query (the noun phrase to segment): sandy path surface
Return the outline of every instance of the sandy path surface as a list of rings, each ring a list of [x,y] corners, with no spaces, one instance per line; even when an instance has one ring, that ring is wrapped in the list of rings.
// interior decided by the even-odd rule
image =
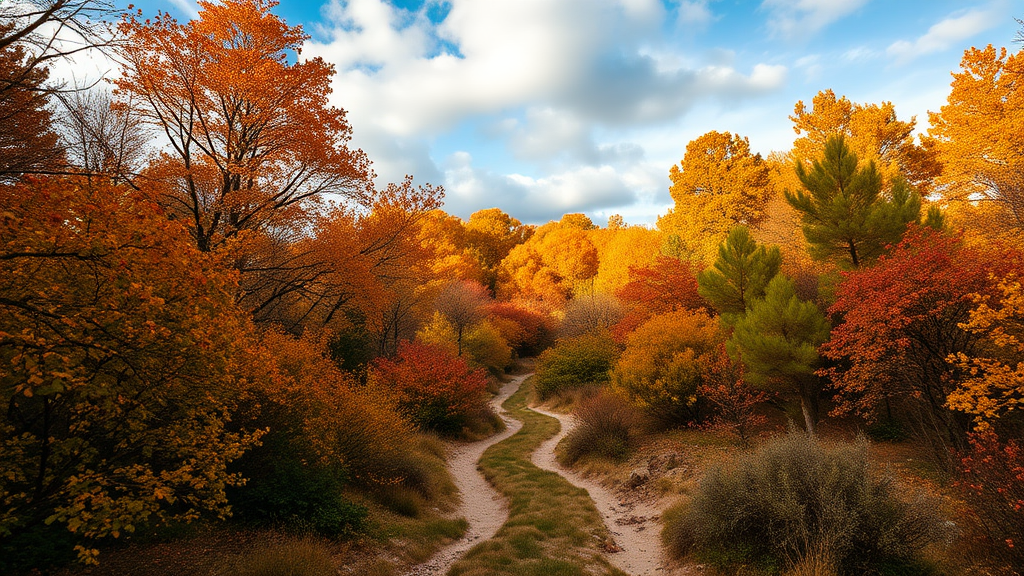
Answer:
[[[588,491],[620,550],[609,555],[609,561],[619,569],[633,576],[664,576],[681,575],[688,573],[671,568],[660,541],[661,523],[657,502],[625,502],[610,489],[591,479],[586,478],[561,466],[555,458],[554,449],[557,444],[572,428],[574,424],[571,415],[554,413],[539,408],[531,407],[536,412],[558,419],[562,427],[557,435],[543,443],[533,454],[532,460],[538,467],[561,474],[571,483]]]
[[[470,525],[465,535],[441,550],[425,563],[415,566],[405,573],[406,576],[429,576],[445,574],[451,566],[472,547],[481,541],[490,539],[508,518],[507,504],[503,496],[489,484],[478,470],[477,463],[488,447],[509,437],[521,428],[522,422],[509,417],[501,407],[502,403],[512,395],[530,374],[517,376],[503,385],[497,396],[491,400],[491,405],[506,423],[506,430],[489,438],[473,443],[455,445],[449,453],[448,466],[461,496],[461,504],[455,515],[465,517]]]

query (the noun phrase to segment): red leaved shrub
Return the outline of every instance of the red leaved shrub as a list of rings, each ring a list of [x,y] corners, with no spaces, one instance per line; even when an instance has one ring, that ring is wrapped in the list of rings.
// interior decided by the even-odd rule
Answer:
[[[481,369],[471,369],[464,359],[454,355],[441,346],[406,341],[399,344],[397,355],[393,358],[379,358],[372,364],[369,375],[370,385],[393,394],[401,408],[415,424],[422,428],[448,434],[459,432],[472,414],[479,412],[487,382],[486,372]]]

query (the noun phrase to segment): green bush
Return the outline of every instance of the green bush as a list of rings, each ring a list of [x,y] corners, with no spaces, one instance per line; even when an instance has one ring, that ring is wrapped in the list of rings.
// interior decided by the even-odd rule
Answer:
[[[890,477],[869,475],[865,440],[850,444],[825,444],[803,433],[793,432],[762,445],[756,452],[708,470],[691,500],[665,516],[664,540],[677,555],[692,555],[719,566],[743,564],[760,566],[766,572],[805,567],[809,563],[830,565],[836,574],[922,573],[915,563],[915,555],[923,546],[942,539],[946,528],[938,513],[938,503],[921,492],[901,495]]]
[[[626,401],[606,390],[602,390],[595,395],[583,400],[574,411],[576,426],[564,439],[562,458],[564,462],[571,465],[583,457],[591,455],[617,460],[622,460],[628,457],[639,431],[640,419],[636,409]]]
[[[541,354],[537,362],[536,393],[542,399],[558,392],[588,384],[607,382],[616,353],[616,347],[608,332],[600,332],[557,341],[553,347]]]

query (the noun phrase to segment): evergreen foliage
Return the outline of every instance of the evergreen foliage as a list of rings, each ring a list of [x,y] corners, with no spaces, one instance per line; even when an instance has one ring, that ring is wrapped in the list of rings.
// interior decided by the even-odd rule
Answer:
[[[786,198],[790,205],[800,213],[803,232],[809,244],[808,249],[811,256],[819,260],[833,260],[848,268],[856,268],[882,254],[887,245],[898,242],[908,223],[918,221],[921,210],[921,196],[902,178],[894,179],[887,198],[882,192],[883,177],[872,160],[862,167],[842,136],[835,136],[826,141],[823,160],[814,161],[809,171],[803,164],[796,164],[796,172],[806,191],[786,192]]]
[[[764,291],[769,282],[778,272],[781,265],[781,256],[778,247],[759,246],[751,237],[747,228],[739,225],[731,231],[728,237],[719,248],[719,256],[712,269],[701,272],[698,276],[698,293],[710,303],[728,324],[732,324],[749,309],[754,301],[764,296]]]

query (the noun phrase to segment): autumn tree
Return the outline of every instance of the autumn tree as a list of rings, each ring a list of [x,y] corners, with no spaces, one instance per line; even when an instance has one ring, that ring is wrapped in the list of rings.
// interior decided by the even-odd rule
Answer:
[[[794,130],[799,136],[793,143],[790,162],[807,166],[824,154],[828,140],[841,135],[854,154],[863,161],[874,161],[884,182],[889,183],[902,178],[921,190],[929,190],[932,180],[941,170],[934,153],[926,143],[916,144],[913,132],[917,118],[904,121],[898,119],[892,102],[877,104],[852,102],[844,96],[839,98],[831,89],[820,92],[813,97],[810,108],[802,101],[798,101],[790,118]]]
[[[872,419],[880,417],[900,418],[919,436],[932,442],[940,461],[947,464],[948,448],[964,449],[971,419],[966,413],[949,409],[949,398],[966,376],[950,357],[976,357],[984,335],[961,327],[969,320],[978,295],[997,297],[996,280],[1021,267],[1019,254],[1005,249],[978,250],[963,245],[962,239],[919,226],[912,228],[890,254],[882,256],[874,266],[846,273],[829,314],[843,319],[820,350],[825,357],[843,363],[824,371],[844,400],[837,408],[838,413],[854,411]]]
[[[718,257],[713,267],[698,274],[698,294],[713,306],[727,323],[733,323],[750,309],[755,301],[763,297],[768,284],[777,274],[782,261],[777,247],[768,248],[756,244],[745,227],[740,226],[733,229],[718,249]]]
[[[159,185],[160,201],[170,216],[182,222],[200,251],[233,250],[241,278],[242,300],[258,291],[272,298],[290,292],[321,274],[321,269],[286,247],[290,241],[305,236],[329,197],[366,207],[372,202],[367,188],[368,162],[363,152],[347,147],[352,132],[343,111],[327,104],[333,68],[320,58],[298,59],[300,47],[308,37],[299,27],[290,27],[269,11],[277,4],[270,0],[227,0],[221,3],[201,2],[199,18],[182,25],[165,13],[144,21],[140,14],[126,16],[118,28],[124,39],[117,49],[124,68],[114,91],[123,106],[134,105],[141,120],[166,137],[164,152],[151,164],[144,176]],[[266,306],[264,301],[248,301],[247,308]]]
[[[845,267],[855,268],[878,257],[888,244],[898,241],[908,223],[919,220],[922,199],[903,179],[895,179],[887,196],[882,193],[882,177],[872,160],[862,166],[842,136],[835,136],[826,141],[824,158],[814,161],[809,171],[801,164],[796,165],[797,174],[805,190],[786,191],[787,202],[800,213],[803,230],[812,257],[822,260],[835,260]],[[933,210],[928,219],[941,227],[941,221],[937,212]]]
[[[528,240],[512,249],[498,268],[498,296],[502,299],[520,298],[544,302],[551,306],[560,308],[575,294],[592,292],[594,278],[598,272],[599,258],[597,250],[589,236],[595,225],[583,214],[566,214],[558,222],[550,222],[538,228]]]
[[[491,208],[474,212],[464,226],[466,244],[475,252],[486,275],[486,282],[493,291],[497,280],[497,267],[514,247],[524,242],[532,233],[531,228],[524,225],[517,219],[510,216],[498,208]]]
[[[969,319],[959,326],[972,334],[980,335],[985,339],[974,357],[961,351],[949,359],[968,375],[947,397],[949,408],[970,414],[974,419],[976,429],[990,429],[996,421],[1003,418],[1012,419],[1024,404],[1024,293],[1019,278],[1008,277],[1000,280],[996,294],[978,294],[978,307],[971,311]]]
[[[248,383],[237,375],[250,334],[244,315],[233,304],[235,277],[215,256],[202,253],[189,243],[179,223],[171,221],[142,193],[83,179],[27,179],[23,184],[0,188],[0,364],[0,398],[4,406],[0,426],[0,546],[19,535],[62,526],[80,538],[118,537],[144,524],[197,518],[200,514],[227,515],[225,487],[241,480],[227,468],[259,435],[229,424]],[[85,544],[79,551],[90,558],[91,546]]]
[[[618,227],[593,230],[589,236],[598,253],[598,270],[593,280],[595,292],[602,292],[613,294],[629,281],[629,270],[634,267],[644,267],[652,265],[661,254],[661,247],[664,242],[664,234],[659,231],[642,226],[631,226],[623,225]]]
[[[10,183],[17,180],[22,174],[59,171],[64,169],[63,156],[58,143],[58,136],[52,129],[53,120],[45,87],[49,71],[44,67],[32,65],[32,58],[21,45],[0,46],[0,123],[5,127],[0,133],[0,183]],[[4,23],[0,19],[0,34],[4,33]]]
[[[488,318],[512,349],[519,355],[530,355],[539,353],[549,343],[554,331],[551,318],[542,311],[532,308],[527,303],[519,302],[495,302],[487,307]]]
[[[746,377],[749,382],[761,387],[795,393],[799,396],[807,432],[814,434],[818,418],[818,398],[822,386],[814,371],[818,368],[818,346],[829,337],[829,323],[814,303],[800,300],[793,282],[782,274],[775,276],[765,288],[763,297],[754,301],[747,313],[736,322],[734,332],[729,342],[730,352],[746,366]]]
[[[699,415],[698,390],[706,384],[710,384],[711,366],[716,363],[725,335],[717,320],[703,312],[680,310],[672,313],[655,316],[635,330],[628,338],[626,347],[613,369],[611,377],[612,386],[639,407],[667,423],[677,424],[691,421]]]
[[[736,135],[712,131],[690,142],[681,163],[672,167],[669,175],[672,182],[670,190],[675,206],[659,220],[658,227],[669,234],[678,235],[683,251],[698,261],[714,259],[715,249],[725,238],[731,229],[740,225],[755,227],[764,219],[764,205],[772,193],[767,165],[759,154],[750,153],[749,139]]]
[[[1024,63],[1024,52],[1011,54],[1004,48],[996,49],[990,45],[985,48],[972,48],[966,51],[961,61],[961,71],[953,73],[952,88],[946,104],[936,113],[930,113],[930,133],[944,168],[938,180],[943,186],[942,195],[951,201],[991,203],[999,208],[978,226],[989,234],[997,231],[1015,230],[1017,235],[1024,226],[1024,102],[1024,92],[1021,88],[1020,76]]]
[[[624,341],[629,332],[633,330],[653,316],[683,309],[695,310],[709,308],[708,303],[699,295],[695,266],[688,261],[660,255],[652,265],[645,267],[629,267],[628,272],[629,281],[615,293],[625,310],[625,316],[612,330],[617,339]]]
[[[466,329],[484,318],[486,314],[485,305],[490,301],[490,296],[485,287],[478,283],[466,281],[452,282],[442,290],[435,300],[435,306],[438,312],[450,322],[454,329],[457,355],[461,357],[463,350],[463,339]]]

